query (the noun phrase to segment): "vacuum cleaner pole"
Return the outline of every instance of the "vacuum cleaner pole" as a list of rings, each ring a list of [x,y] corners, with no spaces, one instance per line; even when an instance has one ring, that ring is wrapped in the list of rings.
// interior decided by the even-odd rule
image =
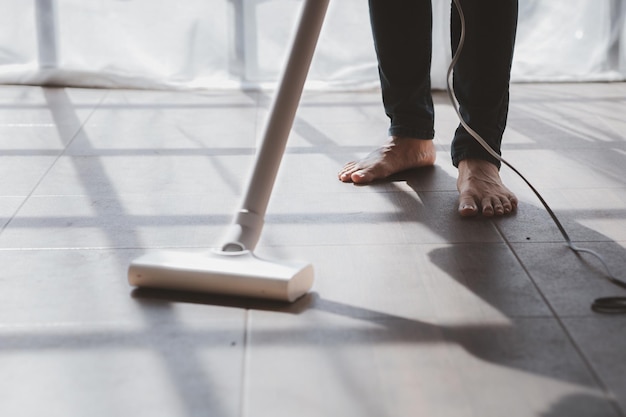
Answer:
[[[260,237],[266,211],[282,157],[284,153],[327,8],[330,0],[305,0],[287,61],[277,89],[241,208],[229,228],[224,242],[219,249],[206,253],[183,253],[172,251],[157,251],[143,255],[131,262],[128,271],[128,281],[132,286],[203,292],[278,300],[292,302],[307,293],[313,284],[313,266],[305,263],[263,260],[252,253]]]
[[[260,237],[264,222],[264,218],[274,184],[295,116],[328,6],[330,0],[305,0],[297,29],[292,41],[291,49],[278,86],[263,133],[262,139],[241,208],[235,217],[222,246],[223,251],[232,252],[247,250],[253,251]]]

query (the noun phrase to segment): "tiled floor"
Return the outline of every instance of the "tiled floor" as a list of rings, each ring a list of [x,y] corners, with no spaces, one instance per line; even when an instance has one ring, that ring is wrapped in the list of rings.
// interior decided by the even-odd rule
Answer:
[[[458,417],[605,417],[626,415],[626,316],[605,316],[589,311],[594,297],[626,294],[605,281],[598,261],[571,253],[537,199],[515,175],[503,168],[503,178],[523,201],[517,214],[501,220],[461,219],[456,214],[455,172],[447,155],[456,120],[444,93],[436,93],[438,164],[433,168],[402,174],[390,181],[366,187],[341,184],[335,175],[343,163],[364,153],[384,139],[386,124],[378,93],[305,93],[273,195],[258,252],[265,257],[309,260],[316,268],[314,291],[292,305],[159,291],[133,291],[125,279],[128,262],[140,254],[162,246],[192,251],[217,245],[238,204],[267,109],[267,94],[253,92],[172,92],[58,89],[0,86],[0,416],[98,416],[392,417],[399,416]],[[532,181],[556,211],[576,242],[602,253],[613,270],[624,280],[626,261],[626,84],[514,84],[504,155]]]

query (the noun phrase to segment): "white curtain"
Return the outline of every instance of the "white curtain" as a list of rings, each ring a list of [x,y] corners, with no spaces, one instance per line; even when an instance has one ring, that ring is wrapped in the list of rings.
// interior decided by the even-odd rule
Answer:
[[[0,0],[0,83],[94,87],[165,88],[239,88],[271,86],[279,72],[303,0]],[[622,80],[626,78],[626,32],[624,28],[625,0],[521,0],[518,34],[512,77],[514,81],[575,81]],[[378,86],[378,80],[366,0],[332,0],[307,83],[307,89],[361,89]],[[434,18],[432,78],[435,89],[445,87],[445,73],[449,60],[449,26],[450,0],[433,0]]]

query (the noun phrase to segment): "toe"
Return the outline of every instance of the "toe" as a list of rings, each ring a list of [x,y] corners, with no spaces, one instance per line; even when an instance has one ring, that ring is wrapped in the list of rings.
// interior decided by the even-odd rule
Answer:
[[[494,216],[494,207],[490,198],[484,198],[481,205],[482,207],[482,212],[483,216],[487,217],[491,217]]]
[[[358,170],[352,173],[351,173],[350,177],[351,181],[357,184],[364,184],[368,183],[372,181],[373,177],[369,171],[365,170]]]
[[[338,178],[339,176],[339,180],[343,182],[351,182],[351,173],[349,172],[347,172],[343,171],[345,172],[340,172]]]
[[[517,198],[513,195],[507,195],[506,198],[502,198],[502,205],[504,212],[505,215],[510,213],[516,210],[518,203]]]
[[[343,182],[350,182],[351,180],[351,175],[355,172],[356,168],[354,162],[349,162],[351,163],[346,164],[338,174],[338,178]]]
[[[494,212],[496,216],[501,216],[505,214],[505,209],[503,203],[499,200],[497,201],[495,201],[493,205]]]
[[[503,214],[508,214],[512,212],[513,211],[513,207],[512,203],[508,200],[504,202],[503,202],[502,206],[503,210]]]
[[[478,208],[473,198],[469,195],[461,195],[459,202],[459,212],[461,216],[466,217],[470,217],[478,215]]]

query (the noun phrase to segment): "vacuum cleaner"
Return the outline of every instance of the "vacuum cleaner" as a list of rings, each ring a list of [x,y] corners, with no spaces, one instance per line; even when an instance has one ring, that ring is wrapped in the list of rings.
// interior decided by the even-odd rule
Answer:
[[[255,162],[241,206],[227,232],[223,243],[219,248],[199,253],[186,253],[174,251],[157,251],[143,255],[131,262],[128,271],[128,281],[133,286],[210,293],[293,302],[307,293],[313,285],[314,274],[312,264],[299,262],[266,260],[258,257],[253,252],[260,237],[266,210],[299,103],[327,9],[330,0],[305,0],[292,41],[289,54],[275,93]]]

